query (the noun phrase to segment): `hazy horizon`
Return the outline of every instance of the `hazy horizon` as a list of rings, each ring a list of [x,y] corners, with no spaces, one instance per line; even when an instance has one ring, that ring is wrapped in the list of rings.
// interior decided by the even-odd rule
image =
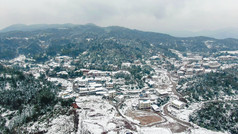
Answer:
[[[238,6],[238,1],[234,0],[212,0],[208,1],[204,0],[182,0],[178,1],[174,0],[170,0],[166,1],[162,0],[133,0],[129,1],[123,0],[114,0],[116,1],[104,0],[99,1],[93,0],[84,1],[80,0],[44,0],[38,1],[24,0],[20,1],[16,0],[0,1],[0,18],[1,16],[0,29],[2,29],[13,24],[62,24],[66,23],[81,24],[93,23],[99,26],[111,26],[113,25],[148,31],[168,33],[172,31],[188,31],[192,32],[216,30],[228,28],[238,27],[238,14],[235,13],[238,12],[237,4]]]

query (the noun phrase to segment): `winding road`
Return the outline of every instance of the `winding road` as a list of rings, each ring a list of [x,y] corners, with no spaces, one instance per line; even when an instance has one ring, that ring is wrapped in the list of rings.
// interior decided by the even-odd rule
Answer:
[[[184,121],[175,117],[169,113],[168,109],[169,103],[167,103],[163,108],[163,110],[164,114],[175,120],[180,123],[190,127],[194,127],[191,123],[187,122]],[[176,83],[172,81],[171,76],[169,73],[167,73],[170,80],[173,86],[172,89],[173,93],[180,98],[183,98],[183,96],[176,91],[176,86],[177,84]]]

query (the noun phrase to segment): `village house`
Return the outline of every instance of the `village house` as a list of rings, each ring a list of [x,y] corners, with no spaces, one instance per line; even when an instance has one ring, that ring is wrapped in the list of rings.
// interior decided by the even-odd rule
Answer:
[[[90,70],[87,74],[87,76],[92,77],[96,77],[109,76],[110,74],[110,72],[103,71],[97,70]]]
[[[65,71],[60,71],[62,72],[58,72],[57,75],[59,77],[64,78],[68,77],[68,73]]]
[[[112,98],[110,99],[114,98],[116,95],[116,91],[114,90],[110,90],[109,92],[108,90],[109,98]]]
[[[160,111],[160,109],[157,105],[153,104],[155,105],[151,105],[151,108],[156,112]]]
[[[151,108],[151,101],[148,99],[139,99],[138,106],[139,109],[147,109]]]
[[[145,90],[142,90],[142,91],[139,96],[141,98],[149,98],[150,96],[150,92]]]
[[[81,78],[76,78],[74,81],[73,85],[74,89],[81,88],[86,88],[88,85],[88,79],[84,79],[80,77]]]
[[[209,64],[210,69],[218,69],[219,68],[221,64],[216,61],[210,61]]]
[[[185,107],[185,103],[178,100],[173,100],[171,104],[172,104],[172,106],[178,109],[183,109]]]
[[[123,95],[119,95],[115,97],[115,100],[118,102],[122,102],[124,100],[124,96]]]
[[[165,96],[169,95],[168,91],[160,89],[156,89],[155,92],[156,90],[156,95],[161,96]]]
[[[65,56],[57,56],[56,58],[55,56],[55,61],[59,63],[62,62],[67,62],[73,59],[71,58],[73,57]]]
[[[178,72],[177,70],[177,75],[180,76],[184,76],[185,72],[184,74],[184,71],[180,70]]]
[[[89,74],[87,73],[91,70],[85,69],[80,69],[80,70],[83,74],[85,76]]]
[[[185,74],[188,75],[193,75],[193,71],[195,71],[191,68],[189,68],[187,69]]]
[[[114,83],[110,82],[106,82],[105,84],[106,88],[111,89],[114,87]]]

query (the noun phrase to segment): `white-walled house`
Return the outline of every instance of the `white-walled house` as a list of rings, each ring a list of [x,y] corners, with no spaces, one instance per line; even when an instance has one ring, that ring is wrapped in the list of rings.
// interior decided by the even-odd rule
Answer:
[[[172,104],[172,106],[178,109],[183,109],[185,107],[185,103],[181,101],[177,100],[173,100],[171,104]]]
[[[120,96],[116,96],[115,99],[115,100],[119,102],[123,101],[124,97],[123,95],[118,95]]]
[[[116,91],[114,90],[110,90],[109,92],[108,90],[109,98],[114,98],[116,95]]]
[[[140,99],[138,103],[138,108],[141,109],[147,109],[151,108],[151,101],[148,99]]]
[[[155,105],[151,105],[151,108],[155,111],[157,112],[161,110],[160,109],[157,105],[153,104]]]

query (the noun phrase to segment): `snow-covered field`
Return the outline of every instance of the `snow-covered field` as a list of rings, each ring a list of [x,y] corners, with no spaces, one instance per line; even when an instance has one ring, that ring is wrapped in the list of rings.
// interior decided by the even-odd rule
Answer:
[[[84,130],[78,130],[81,131],[85,131],[87,130],[91,132],[92,133],[96,133],[94,134],[105,132],[110,132],[116,130],[119,122],[121,121],[118,121],[123,119],[120,117],[118,117],[116,110],[109,102],[101,98],[103,97],[100,96],[87,96],[83,97],[80,97],[76,99],[76,101],[77,105],[82,109],[77,111],[79,115],[79,128],[81,128]]]

